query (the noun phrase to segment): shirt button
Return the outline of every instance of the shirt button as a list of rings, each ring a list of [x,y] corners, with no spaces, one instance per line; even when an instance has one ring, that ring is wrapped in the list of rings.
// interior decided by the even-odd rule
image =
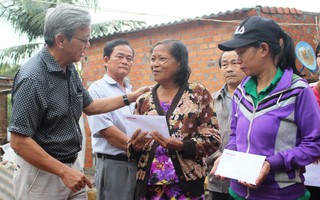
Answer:
[[[172,158],[175,159],[176,157],[176,155],[172,155]]]

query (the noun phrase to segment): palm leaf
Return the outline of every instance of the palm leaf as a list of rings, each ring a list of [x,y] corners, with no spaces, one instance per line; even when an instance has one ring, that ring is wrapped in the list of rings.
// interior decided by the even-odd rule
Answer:
[[[91,30],[92,28],[91,34],[93,38],[95,38],[103,36],[111,35],[115,33],[124,31],[132,29],[139,28],[143,27],[146,23],[144,21],[124,20],[111,20],[113,21],[109,21],[93,24],[92,23]]]
[[[11,2],[12,3],[8,5],[0,4],[0,13],[2,13],[1,18],[5,18],[12,26],[15,30],[17,32],[21,34],[26,34],[29,40],[30,41],[35,40],[42,36],[43,32],[43,28],[45,16],[47,9],[55,6],[60,3],[64,3],[77,4],[77,5],[89,8],[94,5],[96,9],[97,4],[97,0],[49,0],[45,1],[23,0],[11,0]],[[9,2],[10,0],[6,0]]]
[[[30,57],[38,48],[44,44],[42,43],[33,43],[31,44],[21,45],[7,48],[0,50],[0,64],[9,63],[15,65],[25,58]]]
[[[6,76],[12,76],[17,72],[20,67],[20,65],[16,65],[12,66],[8,64],[0,64],[0,75],[3,76],[3,75]]]
[[[92,9],[92,4],[96,10],[98,0],[48,0],[44,1],[24,0],[6,0],[6,4],[0,2],[0,18],[5,20],[10,23],[15,30],[17,32],[21,35],[26,35],[29,41],[29,44],[4,49],[0,50],[0,64],[9,62],[14,65],[18,64],[23,59],[31,56],[34,51],[43,43],[36,43],[33,41],[43,41],[43,30],[45,14],[47,9],[54,6],[59,3],[66,3],[75,4]],[[112,21],[104,22],[92,25],[92,36],[94,37],[105,36],[134,28],[142,27],[145,23],[141,21],[125,20],[114,20]]]
[[[26,34],[29,40],[30,41],[34,40],[38,38],[42,35],[43,29],[43,24],[46,10],[53,5],[34,2],[31,0],[20,1],[22,0],[18,1],[15,1],[15,4],[7,9],[5,14],[6,20],[11,24],[15,31],[21,34]]]

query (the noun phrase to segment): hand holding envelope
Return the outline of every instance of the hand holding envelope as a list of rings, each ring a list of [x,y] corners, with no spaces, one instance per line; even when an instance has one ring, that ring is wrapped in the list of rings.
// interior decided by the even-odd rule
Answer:
[[[215,174],[218,178],[223,179],[226,177],[238,180],[243,185],[251,188],[255,188],[259,187],[264,180],[268,174],[270,170],[270,166],[269,162],[265,161],[265,156],[256,155],[229,150],[225,149],[221,157],[217,159],[211,172],[211,174]]]
[[[133,148],[136,152],[140,152],[143,148],[143,146],[144,148],[147,144],[148,146],[151,141],[151,138],[149,137],[144,137],[149,133],[145,132],[140,133],[141,131],[141,129],[137,129],[133,134],[129,141],[131,142]]]
[[[172,137],[167,137],[169,138],[164,137],[163,135],[156,131],[150,133],[151,137],[156,141],[163,147],[170,150],[176,150],[178,151],[183,150],[183,142],[177,139]]]
[[[146,132],[150,133],[154,131],[156,131],[163,135],[166,138],[170,137],[170,136],[165,116],[161,116],[143,115],[123,115],[126,127],[126,133],[130,138],[137,129],[141,129],[141,132]]]
[[[170,136],[165,116],[138,115],[123,115],[124,119],[125,119],[126,129],[128,136],[132,137],[131,141],[134,146],[135,150],[141,150],[142,146],[146,143],[150,141],[150,137],[156,141],[165,148],[173,150],[183,150],[183,145],[182,141],[176,139]],[[140,133],[138,133],[141,132],[141,136]]]

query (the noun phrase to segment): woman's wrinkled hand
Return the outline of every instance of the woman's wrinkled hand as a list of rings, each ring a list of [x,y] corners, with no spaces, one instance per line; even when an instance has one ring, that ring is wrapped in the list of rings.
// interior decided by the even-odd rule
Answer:
[[[130,140],[132,147],[136,152],[140,152],[143,148],[144,146],[149,145],[152,139],[153,138],[147,137],[149,132],[142,132],[141,134],[141,129],[137,129],[133,134]]]
[[[163,135],[156,131],[149,133],[153,139],[157,142],[163,147],[170,150],[176,150],[178,151],[183,150],[183,142],[177,139],[172,137],[166,138]]]
[[[208,136],[213,136],[217,142],[221,144],[222,140],[220,134],[218,130],[208,126],[206,124],[202,124],[197,128],[198,130],[198,131],[201,135]]]

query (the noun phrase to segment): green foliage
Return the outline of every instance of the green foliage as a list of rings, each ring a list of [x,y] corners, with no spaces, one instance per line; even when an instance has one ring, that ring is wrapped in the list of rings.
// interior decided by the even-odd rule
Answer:
[[[7,64],[0,64],[0,75],[9,76],[14,76],[15,74],[18,70],[20,66],[18,65],[16,65],[12,66],[6,63]]]
[[[7,120],[8,123],[8,125],[11,119],[12,110],[11,95],[12,94],[7,94],[7,106],[8,104],[7,109],[7,118],[8,122]]]
[[[23,45],[6,48],[2,50],[0,50],[0,65],[6,63],[12,63],[13,65],[17,65],[22,59],[30,57],[38,48],[45,44],[41,43],[31,43],[29,44]]]
[[[34,41],[42,36],[45,16],[47,9],[55,6],[60,3],[65,3],[76,4],[80,6],[87,7],[89,8],[93,5],[97,5],[97,0],[48,0],[44,1],[30,0],[6,0],[6,4],[4,3],[0,3],[0,13],[3,13],[0,17],[6,19],[18,33],[26,34],[29,40],[30,41]]]
[[[36,39],[42,35],[43,27],[43,23],[45,15],[45,11],[50,7],[55,5],[53,4],[45,4],[37,2],[30,0],[22,0],[20,1],[14,1],[12,5],[13,6],[8,7],[5,12],[3,17],[6,17],[8,21],[17,32],[27,34],[29,41],[32,41]]]
[[[99,37],[113,34],[119,32],[129,30],[135,28],[142,27],[146,23],[142,21],[126,20],[111,20],[113,21],[101,22],[103,23],[92,24],[91,29],[92,29],[91,34],[92,37]]]
[[[96,10],[98,0],[45,0],[47,1],[39,0],[7,0],[3,1],[0,1],[0,19],[3,19],[11,24],[15,31],[22,35],[26,35],[29,41],[29,44],[4,49],[0,50],[0,65],[4,63],[9,63],[15,65],[19,64],[22,59],[29,57],[44,44],[35,41],[42,41],[43,30],[45,14],[47,9],[55,6],[60,3],[68,3],[77,5]],[[110,35],[116,32],[123,31],[134,28],[141,27],[146,22],[129,20],[115,20],[92,25],[92,36],[94,37]]]

